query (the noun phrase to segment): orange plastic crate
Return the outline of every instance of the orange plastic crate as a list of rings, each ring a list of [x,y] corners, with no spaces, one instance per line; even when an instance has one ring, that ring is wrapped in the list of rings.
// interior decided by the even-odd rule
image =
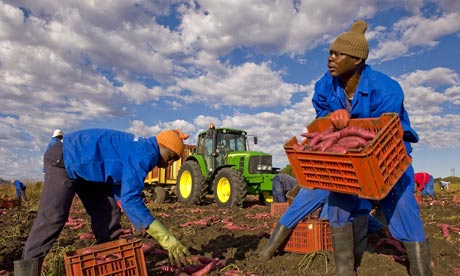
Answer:
[[[358,195],[359,197],[378,200],[385,197],[400,178],[411,163],[411,159],[407,154],[402,138],[403,132],[399,118],[396,113],[385,113],[380,118],[354,119],[350,120],[349,126],[358,126],[377,133],[376,137],[363,149],[351,149],[346,154],[336,153],[305,151],[297,151],[291,146],[298,143],[296,137],[291,138],[284,146],[286,154],[300,186],[310,188],[317,188],[342,193]],[[329,118],[319,118],[312,122],[307,128],[309,132],[315,132],[322,131],[331,126]]]
[[[316,219],[308,218],[310,219],[305,219],[297,224],[293,230],[288,240],[284,246],[284,251],[288,252],[299,253],[304,254],[317,251],[333,251],[332,241],[331,230],[328,220],[324,220]]]
[[[271,205],[271,216],[274,217],[278,217],[282,216],[289,206],[288,202],[272,202]]]
[[[104,275],[117,276],[148,276],[144,256],[142,249],[142,244],[141,240],[137,239],[133,241],[129,241],[125,239],[121,239],[119,240],[113,241],[74,251],[65,253],[64,259],[66,272],[66,276],[100,276]],[[119,255],[119,258],[105,261],[101,263],[97,263],[97,259],[110,254],[115,254]],[[81,253],[87,251],[89,249],[93,250],[93,252],[87,253]]]

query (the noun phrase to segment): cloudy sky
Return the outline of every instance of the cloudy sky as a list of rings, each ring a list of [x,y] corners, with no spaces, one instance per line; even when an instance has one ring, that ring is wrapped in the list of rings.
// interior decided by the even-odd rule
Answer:
[[[413,126],[420,136],[420,142],[414,145],[413,160],[415,171],[428,171],[438,178],[460,174],[460,1],[456,0],[383,0],[331,0],[327,1],[305,0],[182,0],[131,1],[121,0],[100,1],[86,0],[0,0],[0,178],[42,179],[42,155],[55,127],[67,132],[87,128],[111,128],[131,132],[141,136],[153,136],[163,129],[180,128],[191,135],[190,143],[196,142],[196,134],[213,122],[218,126],[242,128],[259,137],[259,144],[251,148],[273,154],[275,166],[282,167],[288,164],[282,145],[293,136],[299,136],[316,116],[311,103],[314,83],[325,73],[329,45],[336,36],[348,30],[353,21],[360,19],[368,22],[367,36],[371,50],[367,64],[399,81],[405,92],[405,104]]]

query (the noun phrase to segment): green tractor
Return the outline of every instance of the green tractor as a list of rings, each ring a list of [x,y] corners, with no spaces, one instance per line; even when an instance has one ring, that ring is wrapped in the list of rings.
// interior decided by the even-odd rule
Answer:
[[[246,131],[228,128],[215,128],[212,123],[209,129],[199,133],[196,150],[182,163],[177,177],[176,190],[177,199],[184,204],[189,205],[202,203],[206,196],[212,193],[216,204],[220,207],[242,207],[247,194],[258,195],[260,200],[271,202],[272,196],[272,178],[277,174],[277,169],[272,168],[272,155],[263,152],[249,151]],[[254,144],[257,144],[257,137],[254,137]]]

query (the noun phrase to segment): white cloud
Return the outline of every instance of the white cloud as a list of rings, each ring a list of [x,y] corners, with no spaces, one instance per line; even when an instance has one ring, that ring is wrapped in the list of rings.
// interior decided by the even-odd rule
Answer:
[[[228,105],[232,106],[234,105],[254,107],[281,105],[286,105],[290,103],[290,98],[293,93],[299,92],[299,86],[294,84],[289,84],[282,81],[281,72],[275,72],[270,69],[268,63],[257,64],[249,62],[238,66],[228,66],[227,71],[222,74],[218,72],[209,72],[194,79],[185,79],[178,81],[178,85],[182,88],[192,92],[192,95],[183,97],[185,101],[191,102],[202,101],[215,107]]]

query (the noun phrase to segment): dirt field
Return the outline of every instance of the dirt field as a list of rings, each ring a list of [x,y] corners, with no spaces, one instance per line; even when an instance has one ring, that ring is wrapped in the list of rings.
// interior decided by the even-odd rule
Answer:
[[[270,205],[262,205],[254,198],[249,197],[243,209],[219,209],[212,201],[202,206],[183,207],[176,203],[156,204],[146,198],[147,204],[157,218],[164,224],[188,247],[194,256],[206,256],[220,259],[218,263],[207,275],[226,275],[227,271],[239,272],[231,275],[335,275],[335,269],[332,254],[326,251],[320,251],[308,254],[282,252],[267,262],[258,261],[257,253],[268,239],[268,234],[277,218],[270,216]],[[421,211],[425,226],[426,233],[431,245],[434,275],[460,275],[460,233],[452,231],[444,238],[441,223],[460,228],[459,200],[460,191],[438,193],[438,200],[421,204]],[[11,209],[1,209],[0,224],[0,275],[12,275],[13,267],[13,260],[18,259],[36,213],[38,196],[33,197],[26,205]],[[72,209],[71,218],[83,218],[83,226],[79,229],[72,229],[70,225],[65,227],[57,243],[53,246],[44,263],[44,275],[65,275],[63,261],[64,252],[93,245],[94,239],[80,240],[79,236],[90,231],[87,216],[76,198]],[[388,245],[379,245],[378,240],[375,236],[369,236],[368,251],[365,253],[359,275],[407,275],[404,255]],[[145,255],[149,275],[190,275],[168,265],[167,256],[157,252]],[[134,233],[137,238],[149,243],[154,243],[153,239]],[[123,215],[123,227],[129,229],[130,225]]]

